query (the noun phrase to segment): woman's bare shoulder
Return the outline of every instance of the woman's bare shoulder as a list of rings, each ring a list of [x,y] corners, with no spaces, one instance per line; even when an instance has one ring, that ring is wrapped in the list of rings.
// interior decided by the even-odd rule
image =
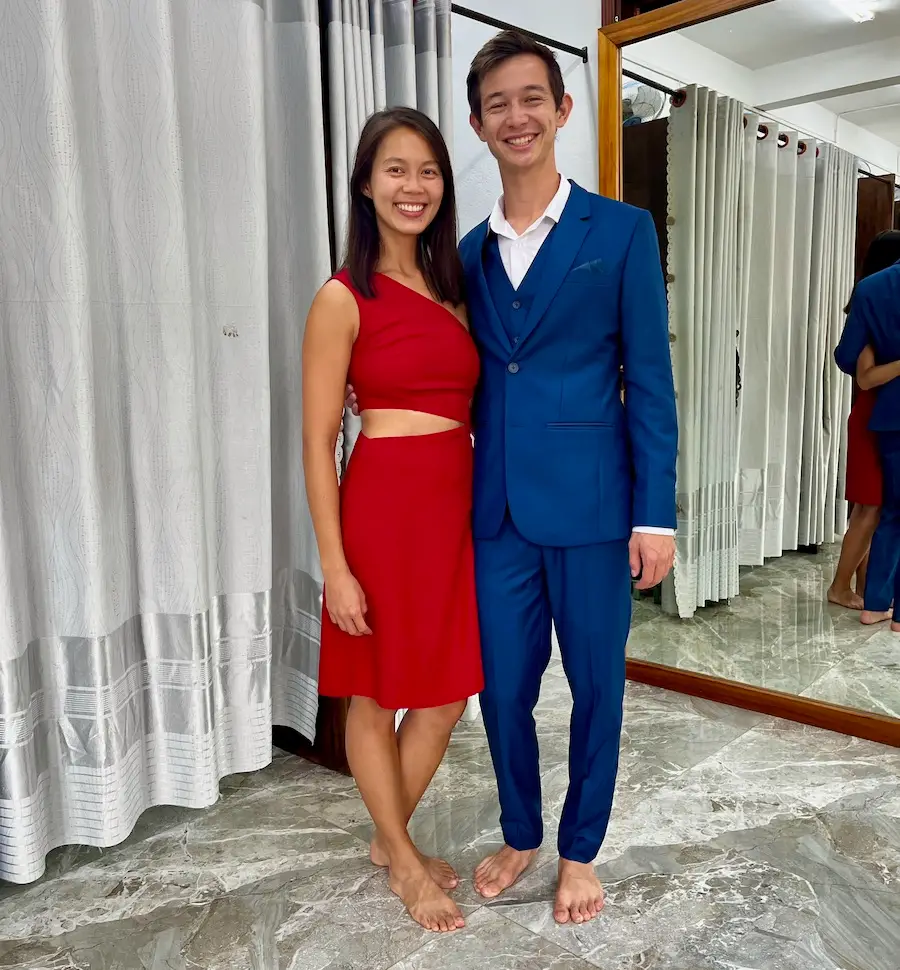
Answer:
[[[337,278],[331,278],[319,289],[314,298],[309,313],[308,326],[335,328],[340,329],[348,327],[354,330],[359,326],[359,308],[353,292]]]

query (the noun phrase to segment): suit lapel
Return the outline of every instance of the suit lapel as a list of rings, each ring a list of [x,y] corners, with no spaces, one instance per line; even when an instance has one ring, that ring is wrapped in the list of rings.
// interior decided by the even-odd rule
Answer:
[[[536,292],[517,347],[520,352],[525,342],[543,318],[556,296],[575,260],[583,244],[590,226],[590,202],[588,193],[573,183],[570,196],[559,223],[553,231],[545,244],[551,247],[544,269],[540,287]],[[498,319],[498,326],[503,326]]]
[[[486,323],[485,331],[490,332],[496,340],[503,354],[508,358],[512,353],[512,344],[500,318],[486,279],[484,268],[484,248],[488,241],[489,233],[489,224],[485,223],[483,233],[479,232],[476,242],[477,248],[474,257],[474,264],[472,275],[479,299],[483,306]],[[481,333],[482,339],[487,339],[488,332]]]

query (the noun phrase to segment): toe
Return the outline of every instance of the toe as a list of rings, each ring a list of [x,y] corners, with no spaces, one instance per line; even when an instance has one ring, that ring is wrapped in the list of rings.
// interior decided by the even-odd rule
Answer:
[[[570,920],[570,914],[568,909],[560,903],[557,903],[554,909],[554,918],[558,924],[567,924]]]
[[[589,901],[586,901],[580,905],[580,911],[583,921],[586,922],[592,920],[596,914],[592,909]]]

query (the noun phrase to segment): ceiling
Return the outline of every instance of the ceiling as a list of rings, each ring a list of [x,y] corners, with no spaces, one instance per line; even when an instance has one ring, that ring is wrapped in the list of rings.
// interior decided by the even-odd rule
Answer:
[[[900,36],[900,0],[774,0],[756,7],[687,28],[680,32],[692,40],[752,70],[756,70],[804,57]],[[867,8],[875,14],[874,20],[863,23],[853,22],[847,11],[856,7]]]
[[[681,33],[697,43],[751,70],[760,70],[798,59],[897,38],[897,64],[900,65],[900,0],[773,0],[756,7],[685,29]],[[885,77],[886,86],[871,86],[867,89],[821,100],[820,104],[847,120],[895,144],[900,145],[900,85],[892,83]],[[869,22],[857,23],[848,15],[854,8],[870,10],[875,16]]]
[[[823,100],[818,102],[833,112],[889,141],[900,144],[900,84]]]

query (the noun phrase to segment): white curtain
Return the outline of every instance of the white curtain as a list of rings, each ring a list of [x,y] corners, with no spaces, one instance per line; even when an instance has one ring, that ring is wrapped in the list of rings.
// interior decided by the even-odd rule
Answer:
[[[797,547],[832,542],[846,529],[846,505],[843,499],[844,429],[850,406],[846,383],[834,378],[831,356],[843,324],[843,308],[852,287],[855,232],[855,158],[833,146],[800,136],[794,131],[750,114],[745,135],[745,178],[754,185],[751,221],[750,297],[745,328],[744,384],[741,403],[740,502],[740,564],[755,565]]]
[[[299,368],[301,329],[311,297],[329,272],[317,3],[305,0],[6,0],[0,11],[0,352],[0,878],[21,883],[40,877],[48,850],[71,842],[104,847],[121,841],[150,804],[205,806],[216,801],[220,776],[263,767],[270,759],[272,721],[314,735],[320,579],[301,476]]]
[[[736,334],[740,326],[742,294],[740,268],[744,245],[740,224],[742,104],[703,88],[691,88],[685,105],[673,111],[669,121],[669,228],[668,251],[671,345],[677,399],[680,439],[677,472],[678,523],[674,585],[664,590],[664,606],[687,617],[705,602],[737,595],[738,583],[736,477],[737,473]]]
[[[805,422],[801,475],[802,487],[799,514],[799,543],[803,545],[835,542],[846,530],[847,507],[842,497],[846,466],[846,424],[850,409],[851,383],[843,379],[833,366],[833,353],[846,321],[843,309],[848,301],[854,278],[857,183],[857,159],[832,145],[822,144],[816,162],[809,321],[807,348],[807,401],[815,400],[816,411],[812,419]]]
[[[665,608],[688,617],[703,604],[738,594],[738,565],[755,565],[797,547],[834,541],[846,526],[846,506],[842,499],[849,392],[829,363],[843,324],[842,308],[852,287],[855,231],[855,158],[845,152],[769,122],[704,88],[690,87],[684,106],[673,109],[669,121],[669,197],[670,307],[681,438],[678,472],[679,532],[674,582],[664,592]],[[725,401],[738,376],[737,403]],[[735,376],[734,353],[739,358],[739,373]]]

